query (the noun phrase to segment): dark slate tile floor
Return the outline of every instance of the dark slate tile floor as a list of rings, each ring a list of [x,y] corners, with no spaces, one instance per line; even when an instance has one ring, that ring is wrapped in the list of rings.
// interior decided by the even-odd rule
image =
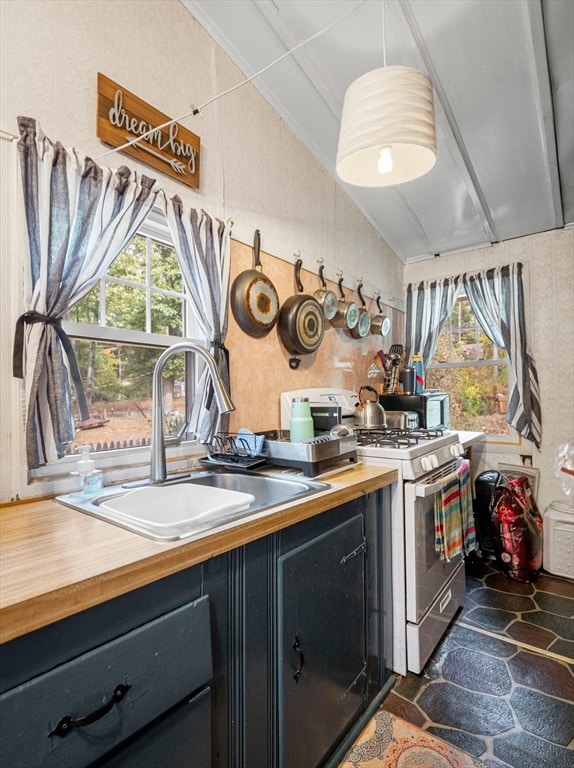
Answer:
[[[382,707],[475,756],[494,768],[574,768],[574,582],[543,573],[532,583],[515,582],[500,574],[495,561],[483,561],[478,558],[466,564],[467,591],[464,603],[421,675],[409,674],[398,681]]]

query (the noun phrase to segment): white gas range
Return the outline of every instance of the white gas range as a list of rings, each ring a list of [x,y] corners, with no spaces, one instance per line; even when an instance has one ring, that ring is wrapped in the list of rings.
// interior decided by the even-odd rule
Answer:
[[[464,560],[460,554],[449,562],[442,560],[435,550],[434,533],[434,502],[442,486],[441,478],[453,471],[464,450],[455,431],[366,429],[354,427],[354,411],[359,398],[354,391],[336,388],[310,388],[282,393],[280,403],[282,429],[288,429],[291,404],[294,397],[307,397],[312,408],[326,405],[340,407],[341,423],[353,427],[357,441],[357,458],[365,464],[397,468],[400,482],[393,487],[391,517],[393,649],[392,669],[403,676],[409,670],[419,674],[462,602],[465,590]]]

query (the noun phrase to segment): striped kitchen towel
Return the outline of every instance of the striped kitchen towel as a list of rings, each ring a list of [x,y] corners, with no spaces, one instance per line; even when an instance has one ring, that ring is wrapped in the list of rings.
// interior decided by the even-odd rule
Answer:
[[[435,496],[435,550],[441,553],[441,557],[448,562],[456,555],[462,552],[461,506],[460,505],[461,499],[458,469],[441,479],[441,490]]]
[[[470,470],[470,466],[468,461],[462,460],[458,469],[460,489],[460,501],[461,521],[462,537],[464,553],[469,554],[475,551],[477,547],[473,509]]]

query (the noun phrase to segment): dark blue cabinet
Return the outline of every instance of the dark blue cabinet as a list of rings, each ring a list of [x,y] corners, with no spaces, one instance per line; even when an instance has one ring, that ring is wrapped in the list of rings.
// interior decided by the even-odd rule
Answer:
[[[281,768],[298,768],[318,765],[339,737],[352,723],[363,708],[366,691],[366,653],[365,564],[366,542],[362,514],[358,514],[280,555],[277,562],[279,599],[278,606],[278,763]],[[283,536],[283,548],[288,537]]]
[[[229,696],[226,704],[232,713],[226,744],[218,756],[217,768],[318,768],[326,764],[391,676],[386,664],[388,605],[390,590],[390,562],[387,558],[388,577],[382,565],[389,542],[390,517],[385,512],[387,490],[364,496],[234,551],[229,562],[230,589],[226,613],[228,649],[226,676]]]

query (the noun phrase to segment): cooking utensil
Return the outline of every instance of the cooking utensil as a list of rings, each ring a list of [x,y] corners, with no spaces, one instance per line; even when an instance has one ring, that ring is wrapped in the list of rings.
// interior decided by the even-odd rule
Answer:
[[[367,428],[385,427],[387,426],[385,409],[379,404],[377,391],[372,386],[362,386],[359,391],[359,402],[355,411],[355,423],[360,426]],[[367,400],[365,393],[373,393],[375,400]]]
[[[288,298],[282,306],[279,314],[278,329],[281,340],[287,351],[294,355],[303,355],[315,352],[323,339],[325,319],[320,305],[314,296],[303,293],[304,289],[300,277],[302,260],[298,257],[295,263],[295,280],[299,293]],[[290,361],[291,368],[297,366]]]
[[[260,232],[257,228],[254,233],[253,256],[253,268],[242,272],[235,279],[231,287],[230,300],[232,312],[236,321],[243,331],[254,337],[259,338],[264,336],[273,328],[277,321],[279,313],[279,300],[277,292],[271,280],[263,274],[260,258]]]
[[[383,310],[380,303],[381,299],[379,294],[377,294],[376,299],[378,314],[373,319],[371,325],[371,334],[384,336],[388,335],[390,328],[390,319],[383,314]]]
[[[357,325],[359,317],[359,310],[358,305],[354,302],[346,302],[345,295],[343,289],[343,278],[341,275],[338,284],[340,297],[338,300],[338,306],[336,314],[330,321],[333,326],[339,328],[344,328],[349,330],[353,328]]]
[[[378,350],[375,356],[379,359],[382,369],[386,372],[388,368],[388,364],[386,355],[385,354],[383,349],[379,349],[381,350]]]
[[[321,307],[324,315],[327,320],[331,320],[336,314],[338,307],[338,299],[335,292],[327,288],[323,273],[324,271],[324,266],[321,262],[319,269],[319,277],[321,284],[321,288],[317,290],[313,294]]]
[[[358,320],[356,325],[351,330],[351,335],[355,338],[365,338],[369,333],[371,325],[371,317],[366,308],[366,304],[362,292],[363,283],[360,281],[357,287],[357,292],[362,305],[359,309]]]
[[[389,350],[389,355],[397,355],[399,360],[399,362],[402,358],[403,354],[403,345],[399,344],[392,344]]]
[[[392,345],[387,356],[387,360],[390,367],[388,371],[384,386],[384,393],[394,393],[398,391],[399,375],[399,367],[402,355],[403,347],[397,344],[398,345]]]

